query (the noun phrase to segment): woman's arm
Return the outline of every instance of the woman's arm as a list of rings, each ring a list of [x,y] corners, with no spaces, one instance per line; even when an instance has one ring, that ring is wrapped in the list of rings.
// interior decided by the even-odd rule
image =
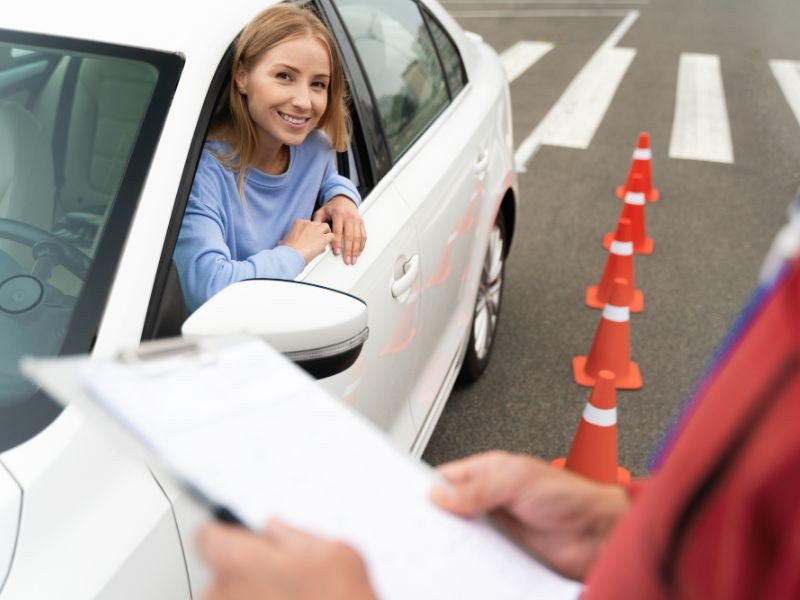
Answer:
[[[194,311],[214,294],[234,282],[256,277],[291,279],[301,272],[306,262],[301,252],[289,245],[285,245],[260,251],[242,260],[233,260],[227,233],[234,224],[228,222],[229,218],[223,208],[223,198],[226,193],[212,158],[206,155],[196,175],[187,205],[173,258],[177,267],[188,310]]]
[[[335,255],[342,253],[345,264],[355,264],[366,243],[366,231],[358,207],[361,201],[360,195],[352,182],[348,179],[338,174],[331,158],[327,160],[320,191],[319,199],[323,206],[314,213],[312,220],[316,222],[328,222],[335,237],[332,243],[332,249]]]

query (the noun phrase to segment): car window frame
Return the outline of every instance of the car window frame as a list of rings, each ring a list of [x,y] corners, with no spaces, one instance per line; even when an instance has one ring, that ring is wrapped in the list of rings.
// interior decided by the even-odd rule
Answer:
[[[58,355],[80,354],[92,351],[126,241],[167,116],[186,60],[176,53],[103,42],[5,29],[0,29],[0,38],[4,43],[55,49],[66,54],[83,54],[140,61],[154,66],[159,74],[116,196],[86,280],[76,301],[65,336]],[[40,389],[32,397],[15,407],[2,407],[3,422],[14,422],[13,435],[0,428],[0,452],[19,446],[46,429],[61,413],[63,408]]]
[[[423,17],[426,27],[431,38],[439,60],[440,66],[443,72],[445,79],[451,104],[466,88],[469,82],[466,66],[458,46],[452,36],[447,29],[423,3],[417,0],[413,0],[419,7]],[[462,84],[461,88],[454,94],[447,73],[447,69],[442,54],[442,50],[436,42],[436,38],[431,29],[431,23],[434,23],[444,34],[455,52],[459,62],[461,74]]]

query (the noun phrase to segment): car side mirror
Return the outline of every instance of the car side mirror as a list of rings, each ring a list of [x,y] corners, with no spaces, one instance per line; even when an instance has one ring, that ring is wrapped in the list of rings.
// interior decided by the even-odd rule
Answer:
[[[368,336],[367,306],[362,300],[343,292],[308,283],[283,280],[259,279],[234,283],[213,296],[185,321],[182,328],[182,335],[188,339],[238,334],[258,336],[317,379],[331,376],[347,369],[355,362]]]

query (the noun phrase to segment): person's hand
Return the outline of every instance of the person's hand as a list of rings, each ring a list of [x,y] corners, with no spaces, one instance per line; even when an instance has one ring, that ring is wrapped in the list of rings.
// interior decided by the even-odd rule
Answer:
[[[458,515],[473,516],[486,511],[547,565],[563,575],[575,579],[583,579],[614,524],[629,506],[627,492],[619,486],[598,484],[569,472],[557,469],[540,460],[527,456],[496,451],[477,455],[443,465],[437,469],[447,483],[433,486],[430,497],[439,506]]]
[[[324,250],[326,246],[334,241],[334,236],[328,224],[323,222],[313,222],[308,220],[298,219],[292,225],[289,231],[286,235],[279,243],[297,250],[301,255],[307,264]]]
[[[363,561],[356,551],[344,543],[320,538],[293,528],[273,518],[263,533],[257,534],[239,527],[219,524],[210,524],[203,527],[196,538],[199,554],[214,572],[214,579],[202,600],[375,600]]]
[[[335,255],[342,253],[345,264],[355,264],[366,243],[366,231],[357,206],[354,202],[345,196],[340,195],[334,197],[313,214],[312,221],[330,223],[334,236],[332,248]]]

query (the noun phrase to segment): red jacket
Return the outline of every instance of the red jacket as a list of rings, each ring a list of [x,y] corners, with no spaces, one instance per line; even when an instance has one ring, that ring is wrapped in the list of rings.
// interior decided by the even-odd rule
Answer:
[[[780,283],[758,305],[699,389],[683,428],[660,469],[635,492],[631,510],[615,528],[589,574],[584,600],[664,599],[671,598],[750,600],[800,598],[800,261],[796,260]]]

